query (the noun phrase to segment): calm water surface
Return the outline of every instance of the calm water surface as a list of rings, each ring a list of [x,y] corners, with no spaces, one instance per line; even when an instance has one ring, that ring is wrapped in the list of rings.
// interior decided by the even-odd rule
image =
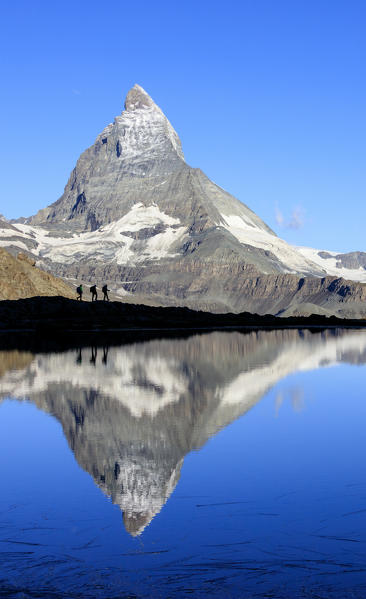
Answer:
[[[217,597],[221,598],[366,597],[366,397],[366,332],[359,331],[314,333],[294,330],[250,333],[224,332],[129,344],[119,347],[95,347],[50,354],[35,354],[14,351],[0,352],[0,598],[134,598]]]

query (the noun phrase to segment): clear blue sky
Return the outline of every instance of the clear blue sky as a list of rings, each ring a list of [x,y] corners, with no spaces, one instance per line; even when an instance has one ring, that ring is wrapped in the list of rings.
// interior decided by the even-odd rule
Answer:
[[[293,243],[342,251],[365,250],[366,126],[366,1],[362,0],[246,0],[165,2],[139,0],[135,2],[80,0],[58,2],[13,0],[1,4],[1,151],[2,176],[0,210],[8,218],[31,214],[58,199],[80,153],[92,143],[102,128],[121,112],[126,91],[136,82],[143,86],[164,111],[181,137],[187,163],[202,169],[210,178],[251,207],[282,237]]]

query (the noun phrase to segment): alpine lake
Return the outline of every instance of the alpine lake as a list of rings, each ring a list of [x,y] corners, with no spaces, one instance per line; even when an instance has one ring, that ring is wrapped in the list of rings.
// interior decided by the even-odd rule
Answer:
[[[255,598],[366,598],[366,330],[288,330],[198,333],[183,337],[137,340],[132,337],[121,345],[94,344],[50,353],[19,350],[0,351],[0,598],[29,599]]]

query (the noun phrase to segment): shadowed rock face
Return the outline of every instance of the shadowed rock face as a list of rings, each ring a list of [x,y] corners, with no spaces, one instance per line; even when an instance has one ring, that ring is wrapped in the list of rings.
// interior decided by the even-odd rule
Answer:
[[[97,485],[121,508],[126,529],[133,535],[139,535],[160,510],[178,483],[184,458],[190,451],[201,448],[211,436],[250,409],[278,380],[299,369],[313,369],[341,362],[362,363],[366,362],[366,334],[361,332],[341,334],[336,331],[316,334],[305,331],[288,330],[245,334],[235,333],[215,333],[193,336],[184,340],[160,340],[114,348],[93,348],[54,354],[23,355],[16,352],[1,352],[0,362],[8,365],[8,370],[3,369],[0,385],[0,396],[31,400],[41,409],[53,415],[60,421],[69,444],[78,462],[94,479]]]

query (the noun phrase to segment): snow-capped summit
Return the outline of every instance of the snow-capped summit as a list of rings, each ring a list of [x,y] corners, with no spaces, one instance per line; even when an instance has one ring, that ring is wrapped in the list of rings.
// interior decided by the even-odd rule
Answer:
[[[184,161],[184,157],[179,138],[166,116],[142,87],[136,84],[127,94],[125,102],[125,109],[119,117],[116,117],[115,122],[119,130],[118,149],[119,158],[124,160],[128,157],[142,155],[149,153],[156,157],[161,153],[165,159],[171,151],[175,152],[180,159]],[[168,147],[170,142],[171,148]]]

